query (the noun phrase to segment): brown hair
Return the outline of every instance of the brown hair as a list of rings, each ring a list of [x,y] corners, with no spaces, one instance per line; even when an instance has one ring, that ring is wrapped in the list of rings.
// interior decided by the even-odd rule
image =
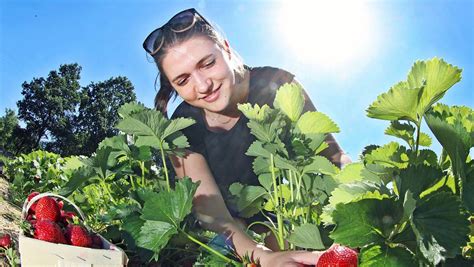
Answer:
[[[162,65],[162,61],[168,50],[172,47],[196,36],[204,36],[212,40],[221,47],[224,47],[225,38],[217,31],[215,27],[208,24],[196,17],[197,20],[194,26],[190,29],[186,31],[177,33],[167,29],[163,29],[163,43],[160,49],[153,57],[158,69],[157,77],[155,80],[155,88],[157,87],[157,83],[159,79],[159,88],[154,100],[155,108],[167,115],[167,107],[169,100],[176,98],[177,93],[164,73]],[[243,63],[239,55],[232,50],[233,55],[232,60],[234,63],[234,73],[240,78],[242,78],[245,72]]]

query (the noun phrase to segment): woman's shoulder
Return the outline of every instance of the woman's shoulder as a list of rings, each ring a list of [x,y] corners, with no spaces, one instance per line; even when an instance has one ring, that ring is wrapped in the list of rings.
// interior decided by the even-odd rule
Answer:
[[[269,66],[262,66],[260,67],[252,67],[250,68],[251,76],[256,77],[261,79],[278,80],[287,80],[291,81],[294,77],[294,75],[290,72],[286,70],[280,68]]]
[[[180,117],[188,118],[192,118],[196,120],[196,121],[200,121],[202,114],[198,109],[190,105],[184,101],[183,102],[179,104],[172,114],[171,119],[179,118]]]
[[[275,96],[277,89],[284,84],[292,82],[294,79],[294,75],[288,71],[278,68],[267,66],[262,67],[254,67],[250,69],[250,89],[249,102],[258,104],[262,105],[267,104],[271,105]]]

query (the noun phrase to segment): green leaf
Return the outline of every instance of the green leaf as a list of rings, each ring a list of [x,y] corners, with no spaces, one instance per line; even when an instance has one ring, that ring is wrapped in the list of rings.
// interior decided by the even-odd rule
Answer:
[[[171,120],[165,129],[161,138],[164,139],[173,134],[190,126],[194,124],[195,120],[188,118],[176,118]]]
[[[442,179],[444,174],[439,168],[434,166],[420,165],[410,165],[408,168],[400,170],[399,174],[395,179],[397,186],[398,191],[400,196],[404,196],[406,191],[409,190],[413,195],[415,199],[419,199],[419,195],[426,190],[435,184],[441,179]]]
[[[140,235],[141,227],[144,225],[145,221],[141,219],[140,218],[138,213],[136,213],[126,217],[123,219],[122,230],[125,233],[121,235],[123,235],[127,243],[128,248],[133,249],[136,247],[136,239],[137,241]]]
[[[259,186],[245,186],[241,187],[233,184],[234,188],[230,188],[232,194],[237,197],[237,203],[236,201],[237,208],[241,215],[245,217],[249,217],[259,212],[262,208],[263,203],[266,198],[267,192],[263,187]]]
[[[321,239],[320,233],[317,225],[313,224],[303,224],[295,227],[293,231],[289,236],[287,240],[292,244],[301,248],[311,249],[315,249],[320,250],[325,248],[325,247]]]
[[[274,163],[276,168],[290,170],[297,172],[296,163],[293,162],[277,155],[274,158]]]
[[[62,195],[63,196],[68,196],[72,193],[78,188],[82,187],[85,182],[86,182],[93,177],[96,177],[96,174],[92,168],[85,166],[79,168],[73,172],[71,177],[67,183],[59,190],[58,194]]]
[[[265,174],[260,174],[258,177],[259,183],[268,191],[270,191],[272,187],[273,180],[272,179],[272,174],[270,173],[263,173]]]
[[[381,266],[388,267],[414,267],[418,266],[413,254],[405,248],[401,247],[394,247],[392,248],[385,245],[380,245],[372,245],[362,248],[359,256],[360,262],[360,267],[377,267]]]
[[[305,134],[332,133],[336,133],[340,131],[339,128],[328,116],[320,112],[310,111],[303,114],[298,120],[296,124],[296,131]]]
[[[431,136],[430,138],[426,133],[420,132],[419,141],[419,145],[422,146],[428,147],[431,146],[432,142]]]
[[[388,189],[383,186],[369,182],[365,181],[364,182],[360,182],[344,184],[340,184],[337,188],[333,190],[329,199],[329,203],[324,208],[324,213],[323,219],[326,224],[333,224],[332,213],[336,207],[340,203],[347,203],[358,200],[367,198],[371,198],[382,199],[388,197],[390,193]]]
[[[275,108],[280,109],[291,121],[296,122],[300,116],[303,110],[305,99],[304,101],[303,90],[299,85],[292,83],[286,83],[280,87],[277,91],[274,102],[273,104]]]
[[[178,227],[180,223],[191,211],[193,197],[198,186],[198,183],[194,183],[188,178],[184,178],[177,181],[174,190],[169,191],[162,191],[157,194],[156,197],[147,199],[143,209],[142,219],[149,220],[166,222],[175,226]]]
[[[263,143],[257,140],[258,141],[255,141],[251,144],[246,153],[246,155],[256,157],[260,156],[261,157],[266,158],[270,158],[270,156],[271,152],[267,150],[263,147]]]
[[[121,106],[118,111],[119,115],[123,118],[129,116],[134,113],[136,113],[143,110],[147,110],[147,109],[142,103],[130,102]]]
[[[405,192],[403,203],[403,217],[402,221],[406,221],[410,219],[412,216],[414,209],[415,211],[416,205],[416,201],[411,191],[409,190]]]
[[[252,165],[254,173],[257,175],[265,174],[270,172],[269,165],[270,167],[270,160],[262,157],[256,157],[254,160]]]
[[[256,104],[252,107],[250,103],[246,103],[244,104],[238,104],[238,108],[244,115],[246,117],[250,120],[254,120],[258,122],[262,122],[266,120],[269,115],[271,108],[267,105],[266,104],[261,107],[257,104]]]
[[[250,120],[247,124],[247,125],[250,129],[252,135],[253,135],[259,140],[263,142],[272,142],[274,137],[274,133],[270,132],[265,126],[256,121]]]
[[[474,115],[473,110],[465,107],[449,107],[444,105],[438,104],[430,112],[426,113],[425,117],[427,124],[437,139],[446,151],[452,163],[453,172],[457,179],[463,182],[465,181],[465,164],[470,150],[474,144]]]
[[[414,147],[415,142],[414,137],[415,130],[416,130],[414,126],[408,123],[402,123],[399,121],[391,121],[391,123],[389,127],[385,130],[385,134],[388,135],[394,136],[402,139],[407,142],[407,143],[410,147]]]
[[[175,226],[166,222],[162,221],[153,221],[147,220],[141,228],[140,235],[137,242],[140,247],[146,248],[152,250],[154,253],[154,259],[157,261],[159,258],[159,254],[162,248],[164,248],[172,236],[178,232]]]
[[[158,149],[164,138],[163,136],[164,132],[168,125],[168,122],[161,112],[150,110],[145,110],[138,113],[134,113],[120,121],[116,127],[120,130],[126,133],[136,135],[138,138],[136,142],[137,146],[147,145]]]
[[[466,181],[463,185],[463,192],[464,192],[462,201],[466,208],[472,213],[474,213],[474,194],[471,192],[474,192],[474,161],[470,161],[470,170],[467,171],[466,180]]]
[[[447,257],[452,257],[458,253],[461,246],[465,244],[467,236],[469,232],[469,222],[467,218],[463,213],[460,201],[458,197],[449,192],[436,192],[418,201],[418,205],[413,212],[411,220],[411,224],[417,239],[418,246],[424,257],[431,263],[435,265],[439,263]]]
[[[303,169],[303,173],[313,173],[317,174],[322,173],[320,174],[335,175],[340,170],[326,158],[322,156],[315,156],[313,157],[312,158],[312,162],[304,167]]]
[[[380,177],[375,174],[367,169],[366,169],[364,164],[360,162],[355,163],[351,163],[345,166],[335,177],[336,181],[343,184],[358,181],[370,181],[376,183],[381,183]]]
[[[337,204],[333,214],[333,219],[337,227],[331,232],[330,236],[336,243],[340,243],[352,247],[361,247],[373,243],[382,243],[393,230],[395,225],[400,221],[403,211],[399,205],[392,198],[386,199],[363,199],[359,201],[346,204]]]
[[[423,87],[421,97],[417,108],[417,112],[420,117],[436,102],[444,96],[445,92],[461,79],[461,74],[462,70],[457,67],[447,63],[443,59],[435,58],[425,61],[419,61],[415,62],[408,75],[407,82],[410,88],[418,88]]]
[[[378,96],[376,101],[371,104],[367,110],[367,116],[373,118],[392,121],[399,120],[408,120],[417,123],[419,119],[417,113],[418,102],[422,91],[422,87],[410,87],[407,82],[400,82],[389,89],[389,91]]]

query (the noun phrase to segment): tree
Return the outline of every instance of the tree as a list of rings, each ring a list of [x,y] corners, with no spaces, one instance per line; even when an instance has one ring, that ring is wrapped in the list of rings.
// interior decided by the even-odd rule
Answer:
[[[77,64],[69,64],[61,65],[58,71],[52,70],[46,79],[42,77],[33,79],[30,83],[24,82],[22,85],[23,89],[22,91],[23,99],[17,102],[18,108],[18,117],[26,123],[28,131],[33,138],[32,149],[39,148],[42,138],[52,138],[52,134],[63,133],[65,128],[69,127],[73,123],[77,105],[80,99],[80,86],[79,81],[80,77],[81,67]],[[66,132],[72,133],[70,130]]]
[[[119,116],[117,111],[120,106],[128,102],[136,100],[133,84],[125,77],[111,78],[102,82],[92,83],[82,88],[79,83],[81,68],[78,63],[61,65],[58,71],[54,70],[50,72],[47,78],[34,78],[30,83],[24,81],[22,93],[24,98],[17,102],[18,108],[18,118],[26,124],[26,128],[16,127],[12,134],[17,141],[16,150],[25,153],[40,148],[66,156],[79,154],[88,155],[95,151],[99,142],[105,138],[113,135],[117,132],[114,128]]]
[[[13,137],[13,133],[16,127],[19,127],[18,123],[18,119],[14,110],[10,109],[7,108],[5,111],[5,115],[2,117],[0,117],[0,149],[4,150],[5,151],[13,152],[15,147],[13,142],[12,141]]]
[[[77,125],[79,129],[76,136],[78,139],[83,141],[82,150],[76,153],[80,154],[88,155],[95,151],[100,141],[107,137],[110,137],[117,134],[117,130],[114,127],[119,120],[118,110],[123,104],[136,100],[133,84],[125,77],[120,76],[115,78],[111,78],[105,81],[97,83],[93,83],[83,88],[79,110]]]

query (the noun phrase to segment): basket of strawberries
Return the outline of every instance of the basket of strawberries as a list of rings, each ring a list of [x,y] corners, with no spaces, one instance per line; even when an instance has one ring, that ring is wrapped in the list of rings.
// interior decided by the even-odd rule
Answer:
[[[125,266],[128,261],[126,254],[118,247],[114,245],[98,234],[94,233],[83,223],[85,217],[80,208],[68,199],[62,196],[51,193],[44,193],[32,192],[24,202],[22,213],[22,217],[24,220],[19,236],[19,251],[22,266],[39,265],[66,266],[79,264],[82,266]],[[64,202],[72,206],[77,212],[69,211],[64,210]]]

